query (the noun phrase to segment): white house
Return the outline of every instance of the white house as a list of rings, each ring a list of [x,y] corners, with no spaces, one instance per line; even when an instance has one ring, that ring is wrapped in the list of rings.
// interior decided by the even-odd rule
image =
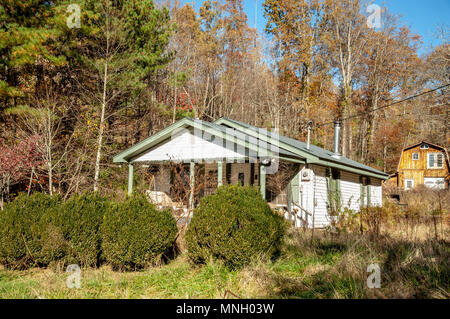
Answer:
[[[297,226],[322,227],[328,226],[333,218],[333,211],[339,211],[345,208],[357,211],[362,207],[382,205],[382,192],[381,183],[388,178],[388,174],[344,157],[338,151],[340,123],[335,123],[335,147],[333,152],[228,118],[222,118],[212,123],[188,118],[184,118],[113,157],[115,163],[126,163],[129,167],[129,178],[128,193],[133,191],[134,165],[145,164],[154,172],[155,178],[152,190],[172,197],[174,180],[168,167],[167,163],[183,163],[192,186],[194,181],[200,179],[204,182],[199,196],[213,193],[216,187],[227,183],[258,186],[265,200],[275,206],[284,207]],[[192,191],[189,197],[189,205],[193,206],[196,202]],[[277,187],[272,186],[277,183]]]

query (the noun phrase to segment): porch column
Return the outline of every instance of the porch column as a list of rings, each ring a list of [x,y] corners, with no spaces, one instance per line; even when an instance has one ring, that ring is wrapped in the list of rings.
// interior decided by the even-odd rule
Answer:
[[[195,179],[195,164],[192,160],[190,163],[190,189],[189,204],[189,208],[192,209],[194,208],[194,197]]]
[[[133,190],[133,184],[134,168],[133,164],[129,163],[128,166],[129,170],[128,175],[128,195],[130,196],[132,194]]]
[[[263,199],[266,199],[266,167],[260,163],[260,191],[262,195]]]
[[[218,187],[223,185],[223,163],[222,161],[218,161]]]

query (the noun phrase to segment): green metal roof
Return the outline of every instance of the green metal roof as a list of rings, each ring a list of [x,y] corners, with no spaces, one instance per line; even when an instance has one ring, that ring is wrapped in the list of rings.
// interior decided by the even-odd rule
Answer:
[[[311,144],[308,150],[306,143],[268,131],[262,128],[259,128],[242,122],[227,118],[222,118],[214,122],[221,125],[229,125],[237,129],[243,129],[243,132],[250,134],[255,134],[258,132],[263,132],[262,136],[267,135],[272,140],[279,139],[280,147],[289,147],[289,150],[293,151],[296,153],[309,159],[308,163],[317,163],[321,165],[326,165],[357,173],[382,179],[386,179],[390,176],[388,174],[376,169],[352,160],[340,155],[339,158],[333,157],[334,153],[319,147]],[[296,152],[293,148],[297,150]]]
[[[138,143],[113,157],[113,163],[129,163],[145,152],[159,145],[171,137],[172,132],[177,129],[186,128],[195,128],[212,135],[242,146],[257,153],[258,157],[262,154],[267,154],[267,156],[278,156],[284,160],[300,163],[318,164],[324,166],[333,167],[362,175],[383,179],[387,179],[390,175],[342,156],[335,158],[332,152],[313,145],[308,149],[306,143],[271,132],[265,129],[260,128],[241,122],[227,118],[221,118],[213,123],[189,118],[184,118]],[[233,130],[227,129],[227,127],[235,129]]]
[[[187,128],[195,128],[208,133],[212,136],[217,136],[232,143],[234,143],[242,146],[246,149],[254,151],[259,156],[277,156],[299,162],[304,162],[304,159],[289,151],[268,143],[267,147],[259,143],[258,139],[253,136],[249,136],[238,130],[228,130],[225,126],[190,118],[183,118],[183,119],[173,124],[125,150],[114,156],[113,161],[115,163],[127,163],[131,162],[142,154],[163,142],[171,138],[173,132],[178,129]]]

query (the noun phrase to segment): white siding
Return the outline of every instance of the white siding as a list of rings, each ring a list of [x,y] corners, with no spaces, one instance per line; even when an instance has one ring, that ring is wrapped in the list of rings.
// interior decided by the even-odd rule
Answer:
[[[314,218],[314,227],[326,227],[330,222],[327,211],[327,190],[325,172],[325,168],[320,166],[311,166],[310,169],[314,172],[309,181],[302,180],[302,174],[300,174],[300,200],[302,207],[308,211],[311,214],[308,218],[308,227],[311,227]],[[304,167],[301,172],[307,168]]]
[[[314,193],[315,199],[314,205],[315,204],[313,212],[314,214],[314,227],[324,227],[328,225],[332,221],[328,215],[327,204],[327,187],[325,174],[326,172],[325,167],[317,166],[313,166],[314,176],[313,184],[315,187]]]
[[[370,188],[371,192],[370,191],[371,199],[371,206],[382,206],[382,191],[381,180],[372,178],[371,180],[371,184]]]
[[[199,137],[194,135],[187,130],[179,135],[175,136],[167,142],[158,146],[142,155],[133,162],[158,161],[166,161],[170,160],[179,161],[185,161],[193,159],[197,161],[210,159],[227,158],[244,158],[245,156],[225,147],[218,145],[213,142],[207,141]]]
[[[314,173],[310,181],[304,181],[300,179],[300,200],[302,207],[314,215],[314,227],[318,228],[328,226],[331,222],[332,217],[328,215],[327,200],[326,167],[313,165],[311,168]],[[340,183],[342,208],[348,208],[356,212],[360,211],[360,176],[356,174],[344,171],[340,171],[341,177]],[[371,206],[382,206],[382,195],[381,180],[372,178],[371,181]],[[308,217],[309,227],[311,227],[312,217]]]
[[[359,211],[360,207],[360,203],[361,191],[360,186],[359,175],[344,171],[340,171],[341,177],[340,183],[341,193],[341,198],[342,208],[346,208],[350,209],[354,211]]]
[[[312,214],[313,210],[313,179],[314,177],[312,176],[310,181],[308,181],[302,180],[302,173],[306,168],[307,167],[302,167],[300,171],[299,184],[299,200],[300,206],[304,209],[309,213]],[[302,211],[301,212],[302,218],[310,223],[312,219],[311,220],[312,217],[306,214]],[[309,224],[308,227],[310,226]]]

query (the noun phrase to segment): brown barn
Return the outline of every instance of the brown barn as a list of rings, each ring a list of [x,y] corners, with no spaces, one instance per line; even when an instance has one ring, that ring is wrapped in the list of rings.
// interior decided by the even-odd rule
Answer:
[[[450,176],[449,163],[449,159],[447,151],[444,147],[423,141],[422,142],[411,145],[403,149],[399,162],[397,172],[391,175],[387,183],[388,184],[397,186],[399,189],[406,190],[414,188],[420,185],[424,185],[431,188],[448,189]]]

